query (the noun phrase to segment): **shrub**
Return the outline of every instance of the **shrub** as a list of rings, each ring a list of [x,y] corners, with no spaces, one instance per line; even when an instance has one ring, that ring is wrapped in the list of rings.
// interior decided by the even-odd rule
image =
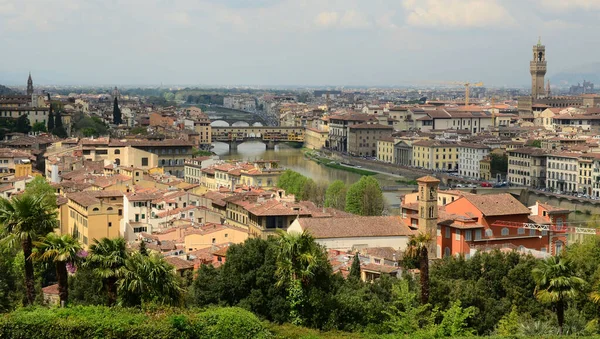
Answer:
[[[204,338],[209,339],[232,338],[270,338],[271,334],[265,329],[260,321],[250,312],[237,308],[216,308],[197,314],[186,312],[182,313],[172,309],[163,309],[159,311],[151,311],[143,312],[139,309],[125,308],[110,308],[102,306],[78,306],[67,308],[24,308],[0,317],[0,338],[37,338],[41,339],[104,338],[138,338],[142,339],[155,338]]]

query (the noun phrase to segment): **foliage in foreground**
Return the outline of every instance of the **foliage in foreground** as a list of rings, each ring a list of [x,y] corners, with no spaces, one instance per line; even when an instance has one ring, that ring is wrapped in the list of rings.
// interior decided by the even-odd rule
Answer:
[[[207,338],[215,339],[244,338],[268,338],[273,337],[255,315],[245,310],[238,308],[213,308],[197,313],[172,309],[149,310],[144,313],[138,309],[116,308],[110,308],[102,306],[80,306],[71,308],[48,309],[42,308],[25,308],[0,317],[0,338],[36,338],[40,339],[77,338]]]

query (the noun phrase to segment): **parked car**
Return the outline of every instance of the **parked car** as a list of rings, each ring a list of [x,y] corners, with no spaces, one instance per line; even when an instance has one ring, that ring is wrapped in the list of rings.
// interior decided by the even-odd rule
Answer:
[[[492,184],[488,182],[482,182],[480,186],[483,187],[492,187]]]
[[[463,185],[462,184],[458,184],[457,183],[456,188],[463,188]]]

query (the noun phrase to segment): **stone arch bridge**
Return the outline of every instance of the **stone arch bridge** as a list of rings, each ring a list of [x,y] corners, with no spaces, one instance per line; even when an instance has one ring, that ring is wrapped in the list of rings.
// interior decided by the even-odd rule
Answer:
[[[277,143],[286,142],[304,143],[305,137],[305,127],[283,127],[261,126],[249,126],[247,127],[212,127],[211,137],[213,142],[223,142],[228,144],[230,149],[237,149],[238,145],[244,142],[257,140],[263,142],[267,145],[267,149],[273,149]]]

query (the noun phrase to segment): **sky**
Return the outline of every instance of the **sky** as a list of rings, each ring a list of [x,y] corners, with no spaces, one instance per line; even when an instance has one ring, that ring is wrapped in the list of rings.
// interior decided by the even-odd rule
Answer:
[[[0,0],[0,84],[24,85],[29,71],[37,84],[107,85],[151,85],[170,84],[199,85],[240,85],[373,86],[424,85],[460,81],[483,82],[488,86],[528,86],[531,49],[540,37],[547,50],[548,75],[597,63],[600,50],[597,33],[600,27],[600,0],[127,0]]]

